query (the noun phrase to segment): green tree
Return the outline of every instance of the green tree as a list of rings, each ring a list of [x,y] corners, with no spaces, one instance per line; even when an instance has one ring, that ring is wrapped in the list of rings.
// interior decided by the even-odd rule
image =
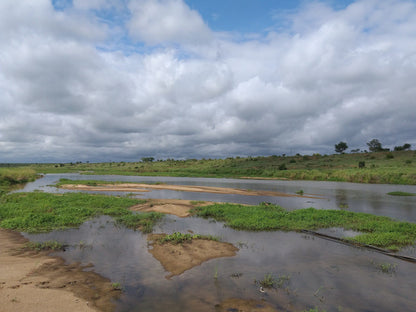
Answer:
[[[373,152],[378,152],[383,151],[382,145],[379,141],[378,139],[372,139],[372,140],[366,143],[369,148],[370,151]]]
[[[154,161],[154,157],[144,157],[140,159],[144,162],[153,162]]]
[[[343,153],[347,148],[348,150],[348,146],[346,142],[345,142],[342,141],[337,144],[335,144],[335,151],[338,153]]]
[[[394,147],[394,151],[404,151],[410,149],[411,145],[407,143],[402,146],[396,146]]]

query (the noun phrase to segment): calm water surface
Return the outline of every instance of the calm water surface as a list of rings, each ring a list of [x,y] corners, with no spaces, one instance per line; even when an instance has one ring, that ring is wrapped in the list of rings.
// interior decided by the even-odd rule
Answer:
[[[320,209],[343,209],[356,212],[364,212],[378,215],[382,215],[405,221],[416,222],[416,197],[395,196],[387,195],[388,192],[401,191],[416,193],[416,186],[402,185],[364,184],[336,182],[302,181],[250,180],[232,179],[194,178],[125,176],[109,175],[55,174],[48,174],[42,178],[26,185],[22,191],[42,190],[46,192],[66,192],[51,186],[62,178],[88,180],[122,181],[129,182],[159,182],[177,185],[195,185],[225,187],[253,190],[275,191],[293,194],[302,189],[305,195],[312,194],[322,198],[286,197],[264,196],[249,196],[230,194],[217,194],[163,190],[155,190],[138,194],[138,198],[156,198],[202,200],[222,202],[231,202],[249,204],[257,204],[264,201],[270,202],[291,210],[295,209],[312,207]],[[124,193],[108,192],[112,194],[122,194]]]
[[[161,265],[148,251],[147,236],[139,232],[116,226],[110,217],[104,216],[87,222],[77,229],[25,236],[37,242],[54,239],[71,246],[64,252],[57,253],[68,262],[78,261],[83,264],[94,263],[93,270],[115,282],[120,282],[125,290],[123,297],[117,302],[117,311],[215,311],[215,305],[229,298],[262,299],[282,311],[301,311],[315,307],[329,311],[413,311],[416,304],[414,293],[416,286],[416,264],[406,262],[364,249],[356,248],[298,233],[288,232],[254,232],[238,231],[224,227],[223,223],[197,218],[180,218],[167,215],[154,229],[155,233],[172,233],[176,231],[216,235],[240,248],[237,256],[230,258],[213,259],[180,275],[167,280],[167,273]],[[42,190],[50,192],[59,192],[56,188],[49,186],[61,178],[111,180],[116,181],[153,182],[158,181],[172,184],[220,186],[256,190],[270,190],[293,193],[301,189],[306,193],[319,195],[325,199],[246,196],[166,191],[155,191],[139,194],[144,198],[172,198],[237,202],[255,204],[265,200],[290,209],[313,207],[325,209],[347,209],[351,211],[362,211],[416,222],[416,208],[413,198],[386,196],[387,192],[398,190],[416,193],[416,186],[370,185],[343,183],[292,181],[271,181],[218,179],[109,176],[85,176],[72,174],[67,175],[48,175],[26,186],[24,191]],[[261,293],[253,280],[260,280],[269,272],[277,277],[285,276],[289,279],[280,288]],[[396,268],[392,272],[383,274],[379,266],[388,263]],[[416,257],[415,248],[407,248],[406,253]],[[232,277],[233,272],[241,274],[239,278]],[[214,278],[216,271],[219,278]]]

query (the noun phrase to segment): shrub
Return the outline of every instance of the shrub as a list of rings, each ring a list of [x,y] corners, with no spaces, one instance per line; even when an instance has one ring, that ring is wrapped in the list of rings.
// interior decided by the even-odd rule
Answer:
[[[361,161],[358,163],[358,167],[360,168],[364,168],[365,166],[365,161]]]

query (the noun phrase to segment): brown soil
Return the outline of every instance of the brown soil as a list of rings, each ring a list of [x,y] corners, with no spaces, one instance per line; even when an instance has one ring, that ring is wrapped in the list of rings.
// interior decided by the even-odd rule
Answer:
[[[233,298],[222,301],[222,303],[216,306],[216,311],[220,312],[224,311],[224,312],[228,311],[249,312],[274,312],[278,311],[270,305],[264,301],[260,300],[248,300],[242,299]]]
[[[61,188],[95,191],[106,191],[129,192],[146,192],[150,189],[162,189],[178,191],[193,192],[218,193],[219,194],[233,194],[255,196],[269,196],[292,197],[319,198],[315,196],[293,194],[271,191],[256,191],[240,189],[219,187],[197,186],[179,185],[157,184],[122,183],[117,184],[104,184],[96,186],[66,184],[61,186]]]
[[[169,278],[182,273],[211,259],[223,257],[231,257],[236,255],[238,248],[229,243],[220,242],[211,240],[197,239],[181,244],[176,244],[168,243],[160,244],[157,240],[166,234],[148,234],[149,247],[149,251],[162,265],[170,274],[165,277]]]
[[[188,200],[168,199],[169,200],[159,199],[149,199],[146,203],[133,206],[129,209],[134,211],[149,212],[153,211],[168,214],[172,214],[182,218],[190,216],[190,210],[196,206],[200,206],[212,204],[211,202],[202,202],[197,204],[193,204],[192,201]]]
[[[120,292],[112,289],[110,281],[93,272],[83,271],[84,267],[77,264],[65,265],[63,259],[47,256],[46,252],[23,251],[24,244],[28,241],[21,234],[6,230],[0,229],[0,311],[59,311],[63,312],[82,311],[111,311],[115,308],[112,300],[120,295]]]

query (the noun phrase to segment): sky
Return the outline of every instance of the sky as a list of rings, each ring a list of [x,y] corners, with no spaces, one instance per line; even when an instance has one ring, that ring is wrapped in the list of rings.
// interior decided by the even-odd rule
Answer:
[[[334,145],[341,141],[347,142],[349,149],[367,149],[366,143],[375,138],[388,148],[409,143],[416,149],[416,0],[329,0],[323,1],[215,0],[0,0],[0,163],[32,162],[109,161],[138,161],[144,157],[185,159],[304,154],[335,154]]]

